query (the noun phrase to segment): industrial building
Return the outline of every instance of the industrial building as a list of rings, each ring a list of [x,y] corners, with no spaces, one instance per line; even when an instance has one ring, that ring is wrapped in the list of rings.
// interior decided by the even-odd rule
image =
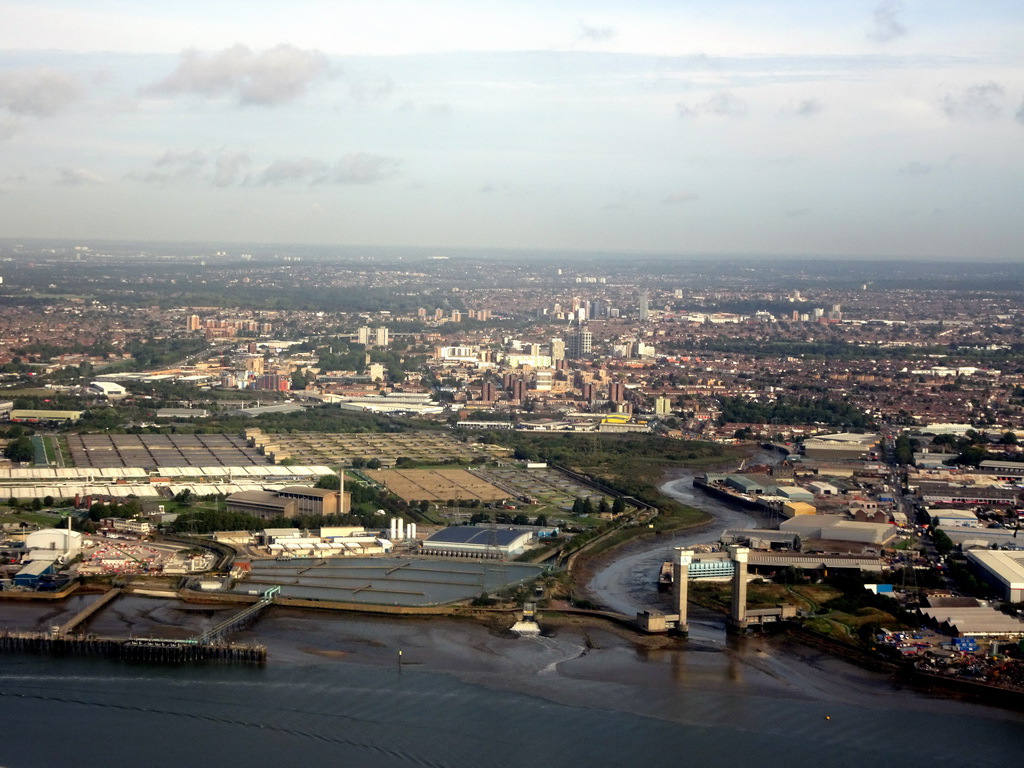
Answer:
[[[1024,551],[1008,551],[984,549],[968,549],[966,553],[967,558],[984,580],[1000,591],[1003,599],[1009,602],[1024,602]]]
[[[260,491],[243,491],[231,494],[225,500],[227,511],[240,513],[261,519],[292,518],[298,514],[298,505],[296,500],[279,497],[276,492],[259,490]]]
[[[47,410],[11,409],[9,416],[9,421],[18,423],[63,425],[79,421],[85,411],[61,410]]]
[[[302,486],[287,486],[282,488],[271,490],[249,490],[231,494],[225,499],[228,511],[238,512],[262,519],[273,519],[277,517],[291,518],[300,515],[314,515],[312,516],[347,514],[350,508],[350,495],[331,490]]]
[[[925,504],[999,505],[1013,505],[1019,502],[1020,491],[1013,488],[998,488],[975,485],[956,485],[938,482],[921,482],[916,489],[917,494]]]
[[[801,501],[790,501],[782,504],[781,510],[783,515],[790,518],[803,515],[816,515],[816,507],[812,504]]]
[[[88,386],[89,391],[94,394],[98,394],[110,398],[117,398],[124,397],[128,394],[126,388],[121,385],[114,382],[106,381],[93,381]]]
[[[956,527],[961,528],[980,528],[982,526],[975,512],[969,510],[947,509],[926,509],[926,513],[931,523],[936,526],[941,526],[944,528]]]
[[[69,561],[82,551],[82,536],[81,532],[60,528],[51,528],[32,532],[26,536],[25,545],[28,552],[25,560],[52,560],[62,557]]]
[[[335,491],[312,487],[298,486],[288,486],[275,491],[279,498],[296,500],[298,514],[323,515],[347,514],[350,506],[345,500],[346,494]]]
[[[880,437],[876,434],[839,433],[828,435],[821,435],[805,440],[803,444],[803,454],[810,459],[834,460],[864,460],[876,458]]]
[[[855,543],[868,546],[883,546],[893,540],[899,534],[896,526],[886,524],[866,523],[856,522],[837,517],[817,515],[800,515],[780,523],[780,531],[797,533],[804,542],[811,540]]]
[[[1007,638],[1024,636],[1024,623],[1016,618],[1008,616],[990,607],[984,606],[974,607],[933,607],[918,609],[921,614],[931,620],[941,632],[950,634],[955,637],[974,637]]]
[[[426,539],[422,545],[424,553],[438,555],[457,557],[481,557],[507,559],[522,554],[534,536],[534,531],[511,527],[454,526],[439,530]]]

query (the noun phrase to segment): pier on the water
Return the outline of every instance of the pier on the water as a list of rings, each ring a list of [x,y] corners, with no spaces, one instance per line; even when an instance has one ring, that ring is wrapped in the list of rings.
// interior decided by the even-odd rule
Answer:
[[[55,629],[55,634],[59,636],[64,636],[69,634],[74,629],[81,624],[122,593],[122,588],[115,587],[106,592],[102,596],[85,607],[69,620]]]
[[[44,653],[69,656],[90,656],[131,661],[174,663],[208,661],[263,664],[267,657],[266,647],[261,645],[218,643],[201,644],[194,640],[161,639],[157,638],[108,638],[91,635],[83,636],[62,636],[41,632],[5,632],[0,635],[0,651]]]
[[[272,603],[281,587],[274,587],[264,591],[259,600],[195,637],[185,639],[163,638],[123,638],[99,637],[93,634],[71,634],[74,630],[123,593],[120,588],[113,588],[91,603],[65,623],[54,627],[50,632],[5,632],[0,635],[0,651],[48,653],[60,655],[93,656],[133,661],[168,663],[210,661],[261,664],[267,660],[266,646],[251,644],[237,644],[225,642],[223,638],[229,633],[253,622],[263,610]]]

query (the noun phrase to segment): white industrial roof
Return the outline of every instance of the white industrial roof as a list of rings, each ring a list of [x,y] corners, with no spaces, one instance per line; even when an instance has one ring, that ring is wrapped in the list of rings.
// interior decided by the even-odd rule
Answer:
[[[922,608],[921,613],[940,623],[944,623],[955,629],[959,635],[1024,634],[1024,622],[1004,614],[991,607],[978,607],[954,607]]]
[[[979,564],[1011,589],[1024,589],[1024,551],[1010,551],[979,549],[968,549],[967,553],[968,558]]]

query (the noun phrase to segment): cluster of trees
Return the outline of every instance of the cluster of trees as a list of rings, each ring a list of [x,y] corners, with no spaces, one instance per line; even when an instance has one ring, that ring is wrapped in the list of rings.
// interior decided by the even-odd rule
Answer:
[[[7,501],[7,505],[12,508],[17,508],[21,506],[25,506],[34,511],[38,511],[46,507],[53,507],[57,501],[60,501],[63,507],[65,500],[57,500],[51,496],[47,496],[42,499],[36,498],[22,502],[18,499],[14,497],[10,497]]]
[[[951,452],[955,452],[959,454],[952,463],[968,466],[977,466],[983,461],[993,457],[990,448],[1007,448],[1018,444],[1017,435],[1011,431],[1006,432],[997,440],[993,442],[984,434],[969,429],[964,436],[960,437],[949,434],[938,435],[932,439],[932,446],[943,446]],[[902,463],[909,463],[906,452],[901,453],[901,441],[906,436],[901,436],[896,443],[898,460]],[[915,446],[917,441],[911,441]]]
[[[948,352],[946,348],[941,346],[899,347],[888,348],[882,347],[868,347],[840,340],[826,341],[768,340],[722,337],[700,341],[696,346],[700,350],[747,355],[757,359],[788,357],[798,357],[834,360],[852,360],[890,358],[904,359]]]
[[[718,444],[695,441],[682,441],[650,436],[609,435],[596,433],[586,436],[578,435],[509,432],[488,432],[488,440],[514,448],[514,458],[523,461],[543,461],[580,468],[597,468],[610,474],[618,474],[622,469],[627,474],[634,474],[632,463],[653,463],[660,467],[701,459],[720,457],[724,460],[728,457],[726,448]]]
[[[9,440],[3,451],[3,456],[12,462],[19,463],[27,463],[33,461],[35,453],[31,439],[25,435]]]
[[[602,496],[597,506],[596,510],[597,514],[602,515],[613,514],[618,515],[625,511],[625,503],[622,497],[615,497],[611,505],[606,497]],[[576,497],[573,502],[572,513],[575,516],[589,516],[595,514],[595,510],[591,497],[582,498]]]
[[[476,525],[487,524],[494,522],[500,524],[523,525],[533,525],[544,527],[549,524],[548,517],[543,514],[538,515],[532,522],[529,517],[524,513],[520,513],[513,515],[503,512],[497,512],[493,516],[489,513],[485,512],[477,512],[472,515],[467,523],[470,525]]]
[[[153,367],[158,367],[178,362],[187,357],[202,352],[206,347],[205,339],[198,337],[166,337],[157,339],[136,339],[127,343],[125,351],[131,354],[133,359],[133,368],[142,370]]]
[[[823,424],[855,429],[862,429],[869,426],[870,420],[866,415],[849,403],[832,401],[824,398],[813,399],[808,397],[781,397],[771,402],[763,403],[748,400],[741,397],[722,397],[722,423],[732,422],[766,424]]]

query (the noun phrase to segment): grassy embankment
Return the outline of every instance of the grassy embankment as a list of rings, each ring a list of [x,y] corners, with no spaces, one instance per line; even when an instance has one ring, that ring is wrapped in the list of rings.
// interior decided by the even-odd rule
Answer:
[[[786,603],[794,605],[804,614],[799,620],[805,628],[847,643],[856,643],[876,627],[896,628],[902,625],[899,619],[879,605],[871,605],[877,598],[864,591],[863,599],[858,592],[845,591],[832,584],[779,584],[754,581],[748,585],[747,602],[748,609],[764,608]],[[691,584],[689,598],[692,602],[728,615],[731,607],[731,582],[714,582],[698,581]]]

